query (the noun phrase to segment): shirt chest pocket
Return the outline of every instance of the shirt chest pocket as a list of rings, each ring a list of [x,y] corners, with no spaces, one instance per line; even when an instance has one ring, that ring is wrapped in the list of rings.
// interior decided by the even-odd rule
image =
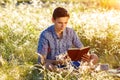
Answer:
[[[51,44],[50,47],[51,50],[55,50],[55,45],[53,44]]]

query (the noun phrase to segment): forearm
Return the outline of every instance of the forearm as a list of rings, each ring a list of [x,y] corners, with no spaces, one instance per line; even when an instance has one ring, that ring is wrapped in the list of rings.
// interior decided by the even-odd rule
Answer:
[[[41,65],[45,64],[46,55],[45,55],[38,53],[39,57],[38,56],[39,60],[39,63],[43,64]]]
[[[41,64],[49,63],[55,65],[57,65],[59,61],[48,59],[46,59],[46,55],[40,54],[39,55],[41,63],[40,61]]]
[[[54,65],[57,65],[58,63],[58,61],[54,60],[46,59],[45,61],[46,63],[50,63]]]

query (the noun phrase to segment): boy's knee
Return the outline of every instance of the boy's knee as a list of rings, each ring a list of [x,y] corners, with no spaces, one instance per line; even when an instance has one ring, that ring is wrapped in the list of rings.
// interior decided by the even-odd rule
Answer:
[[[91,54],[90,57],[91,61],[92,59],[93,64],[99,63],[98,62],[99,58],[98,57],[96,54]]]

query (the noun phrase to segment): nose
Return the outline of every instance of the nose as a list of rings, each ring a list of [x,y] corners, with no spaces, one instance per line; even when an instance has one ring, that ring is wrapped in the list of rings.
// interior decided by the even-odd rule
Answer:
[[[62,28],[66,26],[64,23],[63,23],[61,27],[62,27]]]

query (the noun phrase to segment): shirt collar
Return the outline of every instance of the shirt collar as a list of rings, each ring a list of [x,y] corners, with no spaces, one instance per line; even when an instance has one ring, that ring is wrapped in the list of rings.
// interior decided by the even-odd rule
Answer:
[[[54,38],[58,38],[56,33],[55,30],[54,25],[52,25],[52,31]],[[63,35],[62,40],[66,35],[66,27],[63,32]]]

